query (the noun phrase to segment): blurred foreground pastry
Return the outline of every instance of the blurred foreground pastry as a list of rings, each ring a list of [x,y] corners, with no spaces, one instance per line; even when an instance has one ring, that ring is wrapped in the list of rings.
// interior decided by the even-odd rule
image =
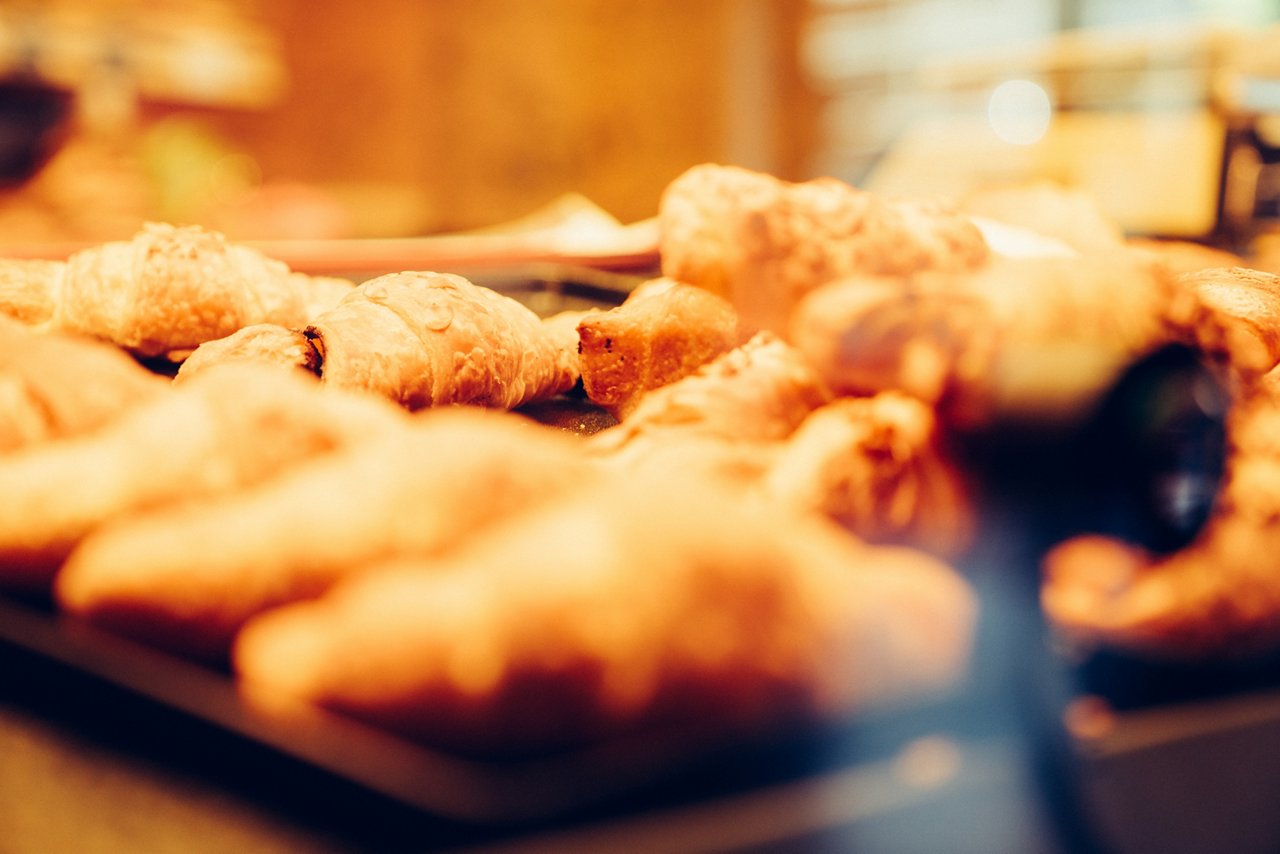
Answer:
[[[702,725],[715,732],[816,716],[836,716],[945,689],[964,673],[975,614],[971,591],[950,568],[915,551],[864,546],[826,523],[744,499],[703,480],[639,476],[599,483],[491,531],[438,560],[397,562],[360,575],[315,601],[270,611],[249,623],[236,640],[233,664],[249,698],[284,715],[295,701],[314,703],[441,746],[468,751],[520,751],[564,747],[651,726]]]
[[[0,315],[0,455],[42,441],[85,433],[97,429],[153,397],[168,391],[168,382],[109,344],[70,334],[33,332],[25,325]]]
[[[778,449],[763,475],[760,489],[774,500],[831,518],[868,542],[909,544],[943,556],[957,556],[971,544],[976,528],[976,513],[964,471],[946,447],[940,424],[931,408],[899,392],[886,392],[871,398],[842,398],[814,410]]]
[[[705,164],[692,168],[669,184],[661,199],[659,217],[663,275],[702,287],[727,298],[739,313],[746,328],[785,333],[793,304],[810,290],[829,281],[856,274],[897,276],[927,269],[962,270],[981,265],[991,254],[979,230],[967,217],[937,202],[885,199],[829,177],[796,184],[738,167]]]
[[[1083,412],[1117,375],[1136,359],[1168,343],[1194,341],[1197,329],[1216,321],[1195,291],[1180,285],[1162,265],[1135,253],[1120,251],[1072,257],[1000,258],[976,270],[954,272],[924,271],[905,278],[851,277],[815,289],[796,306],[788,336],[836,393],[865,394],[897,389],[937,406],[949,423],[974,429],[1006,415],[1049,422]]]
[[[1273,652],[1280,647],[1280,576],[1273,558],[1280,549],[1280,382],[1269,377],[1246,391],[1244,399],[1235,405],[1228,418],[1228,467],[1213,516],[1192,544],[1169,555],[1156,555],[1113,537],[1083,536],[1062,543],[1046,555],[1042,603],[1052,625],[1066,640],[1084,649],[1121,649],[1158,659],[1185,661],[1238,658]]]
[[[311,380],[259,366],[235,365],[213,371],[182,389],[165,390],[94,433],[40,444],[0,458],[0,586],[46,589],[61,563],[79,541],[101,525],[150,508],[177,504],[199,496],[236,490],[269,477],[305,459],[369,437],[399,425],[406,416],[399,409],[371,398],[326,391]]]
[[[408,421],[402,429],[369,433],[338,450],[254,486],[124,519],[88,537],[68,560],[57,580],[58,601],[66,610],[114,630],[183,654],[220,661],[241,624],[255,613],[289,602],[316,596],[345,576],[362,570],[372,562],[400,555],[433,555],[487,534],[486,528],[587,483],[593,474],[575,438],[510,413],[452,406],[426,412]]]

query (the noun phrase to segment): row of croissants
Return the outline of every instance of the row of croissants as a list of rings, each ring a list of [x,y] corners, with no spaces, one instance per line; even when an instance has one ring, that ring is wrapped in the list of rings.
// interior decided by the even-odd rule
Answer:
[[[1177,656],[1223,655],[1280,643],[1280,575],[1265,566],[1280,493],[1280,447],[1266,426],[1279,416],[1280,279],[1200,246],[1131,241],[1075,209],[1068,228],[1045,216],[1044,191],[943,202],[887,199],[830,178],[795,184],[742,168],[701,164],[670,183],[659,206],[661,272],[615,305],[542,316],[510,296],[446,272],[401,271],[360,282],[307,275],[197,226],[148,225],[131,241],[86,248],[65,260],[0,260],[0,586],[122,635],[231,670],[248,699],[274,715],[308,703],[459,751],[529,750],[574,744],[674,722],[723,726],[838,717],[945,691],[963,680],[972,653],[978,601],[959,565],[978,533],[980,486],[948,440],[954,432],[980,430],[1007,406],[1075,407],[1121,366],[1172,341],[1198,348],[1233,391],[1227,477],[1212,521],[1192,546],[1160,558],[1118,540],[1084,536],[1055,548],[1045,567],[1044,604],[1056,627],[1072,640]],[[530,407],[578,393],[602,416],[591,431],[538,422]]]

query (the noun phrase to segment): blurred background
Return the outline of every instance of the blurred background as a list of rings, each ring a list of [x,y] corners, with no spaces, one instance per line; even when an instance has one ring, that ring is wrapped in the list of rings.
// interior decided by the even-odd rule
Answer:
[[[0,3],[0,244],[128,237],[143,219],[203,223],[241,239],[419,236],[476,229],[523,218],[576,193],[625,223],[653,216],[664,186],[690,165],[705,161],[736,163],[796,181],[826,174],[883,192],[954,196],[1004,184],[1041,180],[1084,190],[1127,232],[1265,249],[1280,206],[1280,68],[1280,0],[622,0],[46,0]]]

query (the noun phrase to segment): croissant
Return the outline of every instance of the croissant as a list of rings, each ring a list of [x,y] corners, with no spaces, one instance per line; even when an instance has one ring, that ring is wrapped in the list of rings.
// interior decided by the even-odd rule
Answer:
[[[913,550],[865,546],[826,522],[782,510],[697,478],[638,473],[632,478],[606,478],[501,526],[436,560],[395,561],[348,579],[317,600],[268,611],[248,623],[235,640],[232,662],[248,699],[281,715],[293,701],[315,703],[451,749],[484,753],[546,749],[587,742],[656,724],[704,725],[718,732],[815,716],[826,718],[943,690],[961,676],[968,659],[975,604],[969,587],[946,565]]]
[[[1158,555],[1115,538],[1090,535],[1073,538],[1055,547],[1045,558],[1041,596],[1046,614],[1058,634],[1081,649],[1120,649],[1150,658],[1188,662],[1272,655],[1280,648],[1280,580],[1269,557],[1280,549],[1280,382],[1270,375],[1247,387],[1227,416],[1228,450],[1226,472],[1212,516],[1191,544],[1171,554]]]
[[[501,520],[585,483],[591,475],[574,438],[514,414],[471,407],[448,407],[421,414],[407,428],[376,435],[250,488],[172,508],[163,508],[90,535],[71,556],[57,578],[57,597],[66,610],[117,631],[190,656],[212,660],[223,658],[235,630],[254,613],[286,602],[316,596],[344,576],[391,555],[439,553]]]
[[[1258,378],[1280,364],[1280,276],[1236,266],[1208,268],[1181,274],[1177,281],[1202,300],[1212,315],[1211,322],[1202,323],[1196,329],[1198,343],[1207,351],[1222,351],[1231,370],[1247,381]]]
[[[1201,299],[1154,260],[1126,250],[1072,257],[1000,258],[974,270],[956,272],[924,271],[903,279],[852,277],[822,286],[802,298],[793,315],[788,336],[836,393],[865,394],[897,389],[939,406],[948,423],[976,428],[1002,416],[1048,421],[1084,411],[1125,365],[1165,344],[1190,341],[1210,316]]]
[[[242,359],[247,354],[282,364],[312,367],[327,385],[374,393],[413,409],[450,404],[471,404],[508,409],[570,390],[578,379],[576,354],[564,331],[514,299],[455,275],[424,272],[403,272],[376,277],[356,287],[333,308],[299,331],[249,328],[197,350],[179,370],[177,379],[183,380],[210,364],[226,359]]]
[[[146,509],[238,489],[272,476],[304,460],[401,424],[406,415],[400,409],[370,398],[327,390],[304,378],[255,365],[227,365],[182,388],[158,394],[93,433],[39,445],[0,458],[0,586],[43,590],[75,544],[101,525]]]
[[[737,315],[726,300],[701,288],[667,279],[653,279],[638,286],[621,305],[610,310],[586,314],[577,325],[579,364],[586,396],[618,418],[625,418],[645,392],[679,379],[742,341]]]
[[[924,403],[895,391],[868,398],[841,398],[813,411],[781,446],[762,477],[761,488],[771,499],[834,519],[868,542],[908,544],[944,556],[957,556],[971,544],[977,517],[965,476],[946,448],[935,412]]]
[[[0,311],[43,329],[69,330],[108,340],[143,357],[177,355],[252,323],[269,322],[300,326],[308,321],[308,301],[315,299],[327,305],[327,297],[312,291],[310,279],[248,247],[229,242],[220,234],[195,226],[179,227],[151,222],[130,240],[104,243],[72,254],[66,262],[7,260],[0,268]]]
[[[704,473],[717,473],[748,480],[758,477],[768,465],[774,444],[790,436],[812,411],[832,399],[826,386],[795,349],[769,332],[759,332],[742,345],[724,353],[687,376],[646,393],[625,420],[590,437],[585,444],[586,453],[610,465],[631,468],[663,465],[674,469],[693,466]]]
[[[58,333],[37,333],[20,323],[0,315],[0,455],[37,442],[93,431],[168,388],[167,380],[149,371],[111,345],[78,336]]]
[[[689,170],[668,185],[662,196],[658,215],[663,275],[702,287],[729,299],[747,328],[785,334],[792,308],[804,294],[823,283],[855,274],[902,275],[925,269],[962,270],[981,265],[991,253],[980,231],[967,217],[939,203],[888,200],[829,177],[796,184],[738,167],[703,164]]]

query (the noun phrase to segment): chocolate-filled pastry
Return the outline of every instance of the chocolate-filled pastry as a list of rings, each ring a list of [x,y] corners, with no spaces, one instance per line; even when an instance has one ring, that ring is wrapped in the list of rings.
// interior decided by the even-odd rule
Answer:
[[[65,609],[103,626],[183,654],[216,661],[224,657],[235,631],[252,615],[280,604],[317,596],[346,575],[360,571],[371,562],[399,555],[433,555],[473,537],[484,537],[486,528],[586,483],[594,472],[582,458],[577,438],[512,413],[469,407],[444,407],[419,414],[403,429],[376,434],[255,486],[175,507],[162,508],[101,530],[87,538],[71,556],[57,579],[57,597]]]
[[[158,357],[187,352],[203,342],[223,337],[248,324],[268,322],[290,325],[306,323],[306,304],[297,279],[283,263],[269,258],[251,248],[227,241],[221,234],[194,226],[179,227],[151,222],[129,241],[109,242],[74,253],[64,262],[6,260],[0,275],[0,313],[9,314],[43,329],[69,330],[109,341],[143,357]]]
[[[0,455],[34,443],[86,433],[99,428],[151,398],[168,392],[168,381],[151,372],[114,346],[77,335],[35,332],[19,322],[0,315]]]
[[[824,520],[751,499],[702,479],[639,474],[603,479],[499,527],[436,560],[396,561],[349,579],[318,600],[268,611],[247,624],[236,640],[232,661],[248,699],[283,716],[294,702],[313,703],[452,750],[487,753],[554,749],[586,743],[651,726],[703,726],[722,737],[738,728],[835,717],[944,690],[965,673],[976,606],[970,588],[946,565],[915,550],[866,546]]]
[[[402,425],[408,416],[398,408],[372,398],[326,390],[314,381],[275,369],[243,364],[222,366],[181,388],[155,395],[95,432],[54,442],[46,442],[0,458],[0,586],[44,589],[75,545],[100,525],[145,510],[244,488],[310,458]]]
[[[743,342],[736,313],[726,300],[704,289],[661,277],[640,284],[618,308],[586,314],[577,325],[579,358],[583,387],[587,397],[621,420],[631,412],[645,392],[684,377],[717,356]]]
[[[218,365],[237,362],[249,362],[298,369],[314,378],[318,376],[320,369],[320,355],[310,339],[301,331],[274,324],[251,324],[225,337],[204,343],[183,360],[173,379],[175,385],[182,384]]]
[[[968,218],[941,203],[883,198],[829,177],[796,184],[738,167],[704,164],[689,169],[667,187],[660,201],[659,224],[663,275],[702,287],[727,298],[738,312],[746,329],[786,333],[792,308],[803,295],[821,284],[855,274],[899,276],[926,269],[959,270],[981,265],[991,253],[980,231]]]
[[[518,301],[457,275],[427,272],[403,272],[384,275],[364,282],[304,328],[247,328],[223,341],[214,341],[193,353],[179,373],[180,380],[221,361],[254,358],[313,370],[327,386],[372,393],[392,400],[411,410],[450,404],[466,404],[509,409],[571,390],[578,378],[576,343],[568,334],[572,324],[546,321]]]

